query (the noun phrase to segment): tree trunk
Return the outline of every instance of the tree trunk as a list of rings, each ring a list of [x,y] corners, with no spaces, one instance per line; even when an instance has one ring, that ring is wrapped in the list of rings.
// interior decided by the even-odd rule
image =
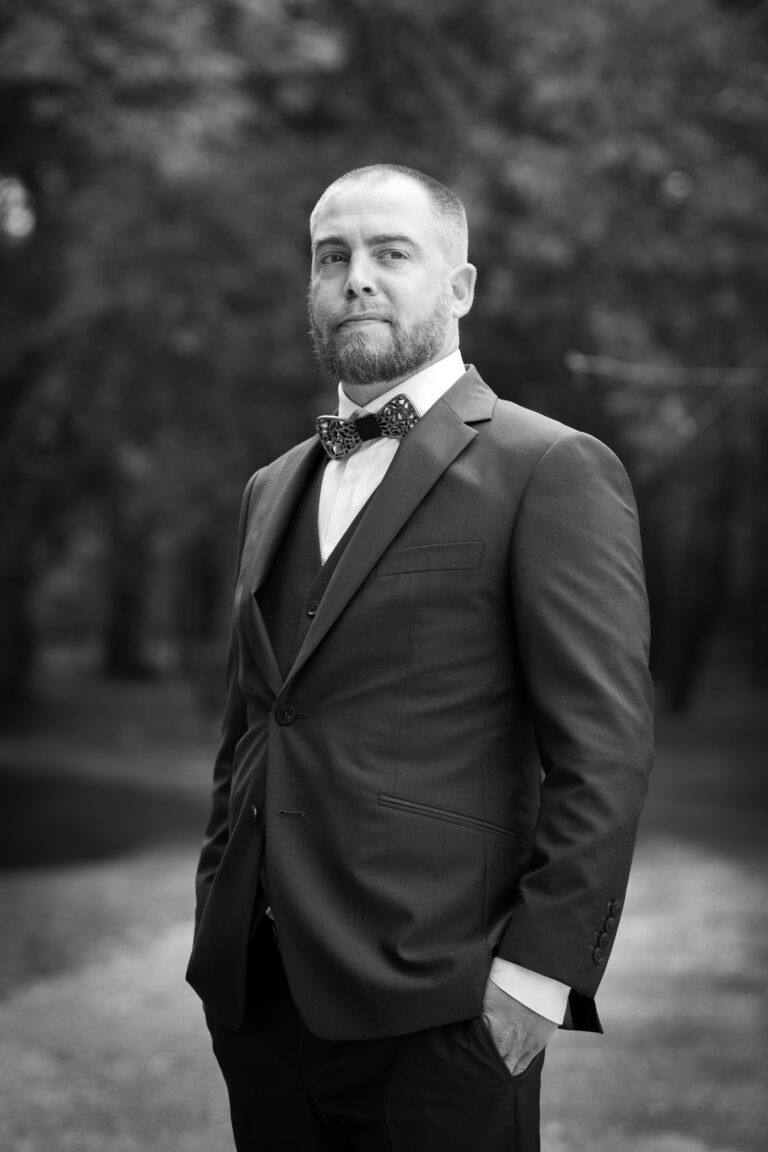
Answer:
[[[117,480],[114,485],[108,505],[106,580],[106,615],[103,639],[103,673],[111,678],[139,678],[155,673],[147,653],[148,604],[151,585],[151,526],[131,485]]]
[[[32,559],[28,550],[17,550],[14,554],[3,558],[0,580],[0,724],[6,725],[13,722],[29,699],[36,651],[36,635],[31,611]]]
[[[714,479],[692,504],[687,533],[682,538],[681,563],[675,575],[677,581],[674,617],[670,618],[665,673],[668,706],[672,711],[683,712],[691,706],[713,634],[722,616],[728,592],[728,570],[731,551],[733,518],[738,496],[737,470],[725,452],[718,468],[713,470]]]
[[[202,705],[208,712],[218,713],[223,705],[226,653],[226,628],[222,627],[222,605],[228,585],[229,573],[226,562],[222,561],[221,533],[218,527],[203,531],[184,546],[178,558],[176,599],[178,636],[182,670],[191,682]]]

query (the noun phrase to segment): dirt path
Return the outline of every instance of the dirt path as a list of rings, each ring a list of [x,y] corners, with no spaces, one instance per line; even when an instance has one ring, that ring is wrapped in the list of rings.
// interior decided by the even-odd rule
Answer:
[[[657,785],[641,838],[624,921],[598,1001],[607,1035],[558,1034],[548,1053],[543,1105],[543,1152],[764,1152],[768,1127],[765,1091],[767,1060],[764,978],[768,965],[768,891],[761,800],[766,746],[763,722],[712,714],[690,723],[662,725]],[[196,1000],[182,980],[189,942],[194,837],[181,835],[172,847],[154,842],[122,857],[0,872],[0,914],[4,928],[0,948],[0,1150],[8,1152],[231,1152],[225,1095],[213,1062]],[[201,814],[208,767],[197,736],[194,769],[183,754],[164,758],[164,789],[176,774],[185,797],[198,796]],[[138,738],[125,753],[111,752],[113,778],[128,781]],[[145,757],[136,785],[153,795]],[[95,765],[99,758],[86,748],[83,763]],[[67,772],[77,750],[67,745]],[[0,744],[0,763],[14,750]]]

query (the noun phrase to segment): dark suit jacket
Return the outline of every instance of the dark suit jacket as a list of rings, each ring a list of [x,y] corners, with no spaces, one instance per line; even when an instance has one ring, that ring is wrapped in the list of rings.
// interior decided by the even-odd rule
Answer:
[[[253,476],[243,500],[227,709],[214,778],[212,810],[198,871],[197,931],[188,977],[213,1015],[231,1029],[243,1018],[248,942],[263,850],[283,959],[295,1002],[309,1027],[323,1037],[349,1039],[398,1034],[478,1014],[493,954],[569,984],[574,1026],[600,1028],[592,1005],[622,902],[652,755],[652,697],[647,667],[648,621],[635,504],[618,459],[599,441],[496,397],[471,368],[405,438],[336,569],[293,667],[282,678],[255,597],[320,449],[313,437]]]

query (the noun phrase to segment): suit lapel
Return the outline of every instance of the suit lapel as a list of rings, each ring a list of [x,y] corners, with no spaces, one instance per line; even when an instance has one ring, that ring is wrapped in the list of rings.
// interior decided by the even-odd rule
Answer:
[[[278,466],[267,469],[262,487],[254,504],[254,511],[247,526],[243,558],[243,585],[246,601],[243,607],[243,622],[257,662],[270,688],[275,695],[279,693],[283,680],[256,595],[271,565],[278,547],[312,471],[318,463],[322,451],[316,436],[298,445],[281,460]]]
[[[248,572],[251,590],[255,591],[260,587],[273,561],[276,551],[313,469],[318,464],[322,451],[316,436],[298,445],[279,462],[280,466],[266,470],[264,487],[259,491],[255,511],[248,525],[245,546],[252,550],[252,558]]]
[[[286,680],[290,681],[309,658],[386,549],[447,468],[478,434],[469,424],[490,419],[496,398],[472,368],[434,405],[403,441],[385,477],[373,495],[359,527],[352,537],[337,565],[313,622]]]

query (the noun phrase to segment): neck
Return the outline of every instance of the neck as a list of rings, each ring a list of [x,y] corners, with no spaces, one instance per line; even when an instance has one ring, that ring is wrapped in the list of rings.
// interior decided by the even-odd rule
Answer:
[[[413,370],[401,376],[382,381],[373,381],[363,384],[350,384],[342,380],[341,384],[346,395],[354,404],[363,407],[387,391],[402,384],[427,368],[448,356],[459,347],[458,330],[453,337],[439,353]]]
[[[411,374],[391,380],[372,382],[365,384],[348,384],[342,380],[342,386],[345,393],[350,400],[359,407],[363,407],[390,389],[401,384],[416,373]]]

